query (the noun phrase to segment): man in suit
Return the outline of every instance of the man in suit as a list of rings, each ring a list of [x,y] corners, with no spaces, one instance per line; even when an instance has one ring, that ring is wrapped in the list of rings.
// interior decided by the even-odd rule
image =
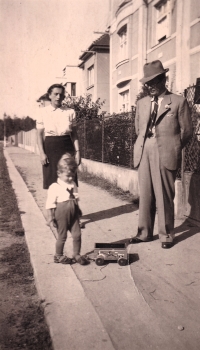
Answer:
[[[192,122],[188,105],[186,100],[181,96],[173,94],[166,89],[166,72],[170,69],[164,69],[161,61],[157,60],[144,65],[144,76],[140,81],[148,87],[150,95],[143,98],[137,102],[135,125],[136,133],[138,137],[134,146],[134,166],[138,167],[138,174],[140,195],[138,232],[136,236],[131,239],[130,243],[138,243],[152,241],[156,209],[158,216],[158,233],[162,248],[170,248],[173,246],[174,232],[174,210],[175,182],[177,170],[180,166],[181,162],[181,150],[187,143],[193,134]]]

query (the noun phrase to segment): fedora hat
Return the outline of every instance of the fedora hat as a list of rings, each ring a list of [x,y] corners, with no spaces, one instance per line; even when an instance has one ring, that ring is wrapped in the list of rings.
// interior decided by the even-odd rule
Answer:
[[[149,63],[146,63],[143,68],[144,74],[144,76],[141,80],[140,78],[140,82],[145,83],[152,80],[153,79],[159,75],[163,74],[169,71],[169,69],[164,69],[164,68],[160,60],[156,60]]]

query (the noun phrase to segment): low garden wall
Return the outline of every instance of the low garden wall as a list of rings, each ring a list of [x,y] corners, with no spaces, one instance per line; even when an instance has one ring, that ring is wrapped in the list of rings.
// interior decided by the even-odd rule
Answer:
[[[89,160],[83,158],[80,166],[79,167],[79,171],[86,171],[95,175],[100,176],[108,180],[115,185],[125,191],[128,191],[134,195],[139,196],[138,178],[138,174],[137,170],[134,170],[99,162]],[[182,193],[182,185],[181,180],[176,180],[175,185],[176,191],[175,202],[174,200],[175,208],[175,214],[176,218],[182,217],[182,207],[183,209],[182,202],[183,198]]]
[[[175,214],[176,218],[190,218],[200,227],[200,175],[189,172],[184,172],[183,185],[181,179],[176,179],[175,186],[176,192],[174,204],[175,204]],[[138,176],[138,171],[124,167],[82,158],[82,162],[79,168],[80,171],[86,171],[95,175],[100,176],[108,180],[124,191],[128,191],[134,195],[139,197]],[[16,135],[12,135],[12,144],[34,153],[39,154],[37,143],[36,129],[26,132],[22,131]]]

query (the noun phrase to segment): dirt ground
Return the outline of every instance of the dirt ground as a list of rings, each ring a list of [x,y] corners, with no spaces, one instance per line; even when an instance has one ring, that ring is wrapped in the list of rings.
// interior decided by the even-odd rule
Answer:
[[[0,296],[0,350],[8,349],[11,350],[19,349],[36,350],[51,350],[53,349],[48,327],[45,320],[42,300],[39,300],[34,282],[34,278],[28,250],[25,239],[16,199],[8,173],[5,159],[3,155],[3,146],[0,142],[0,236],[1,245],[0,252],[0,287],[1,291]]]

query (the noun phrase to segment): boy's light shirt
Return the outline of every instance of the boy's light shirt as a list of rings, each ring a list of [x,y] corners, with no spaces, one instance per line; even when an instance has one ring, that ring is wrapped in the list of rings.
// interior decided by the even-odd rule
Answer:
[[[59,203],[71,200],[70,198],[70,194],[67,190],[67,189],[71,190],[72,188],[74,189],[73,194],[77,200],[79,197],[77,187],[75,183],[74,182],[70,183],[70,184],[63,181],[58,178],[57,181],[57,183],[53,183],[49,188],[47,192],[47,198],[46,205],[46,209],[51,209],[56,208],[57,203]]]

